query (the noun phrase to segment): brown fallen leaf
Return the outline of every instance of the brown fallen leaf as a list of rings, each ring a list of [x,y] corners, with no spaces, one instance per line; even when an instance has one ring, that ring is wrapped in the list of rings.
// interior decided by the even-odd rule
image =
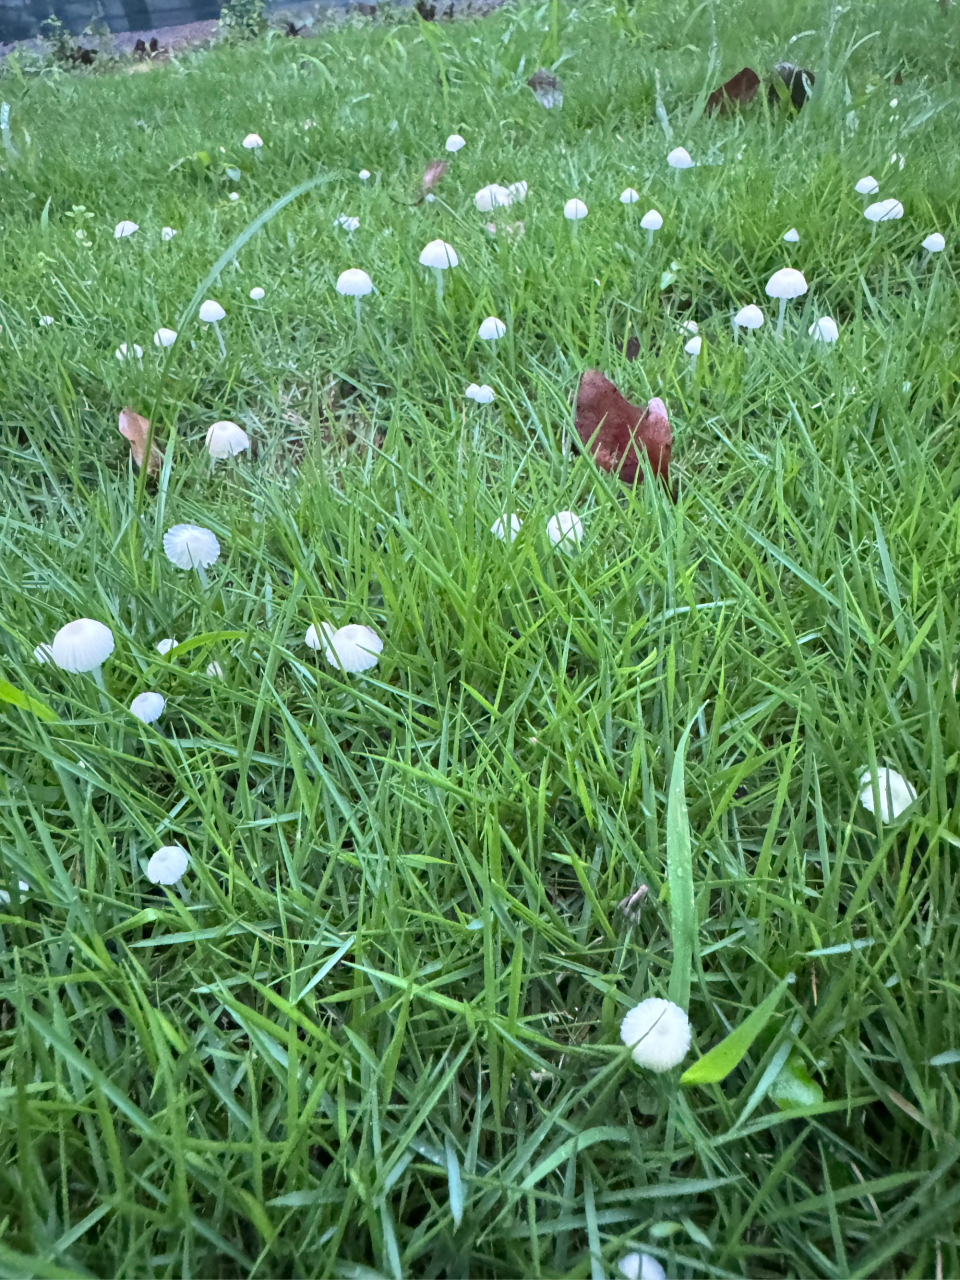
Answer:
[[[575,425],[584,447],[591,450],[598,466],[617,475],[625,484],[632,485],[640,472],[640,448],[646,451],[653,474],[667,482],[672,443],[672,433],[665,405],[661,399],[655,397],[644,407],[630,404],[599,370],[586,370],[581,378],[576,398]]]
[[[709,114],[718,109],[721,114],[727,114],[737,105],[745,106],[754,99],[761,82],[760,78],[752,68],[745,67],[713,92],[707,100],[706,109]]]
[[[557,77],[543,68],[539,68],[529,78],[527,82],[528,86],[533,92],[538,101],[544,108],[549,109],[562,106],[563,100],[563,86]]]
[[[124,407],[119,413],[119,431],[130,443],[130,451],[132,459],[139,468],[143,467],[145,453],[150,425],[148,420],[128,407]],[[148,468],[148,474],[158,474],[163,461],[163,455],[153,443]]]

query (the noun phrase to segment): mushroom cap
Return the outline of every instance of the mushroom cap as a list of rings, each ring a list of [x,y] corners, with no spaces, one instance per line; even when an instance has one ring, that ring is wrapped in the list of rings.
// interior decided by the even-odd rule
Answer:
[[[518,535],[522,526],[522,522],[516,514],[512,514],[508,517],[499,517],[493,524],[490,530],[494,537],[502,541],[508,540],[512,543]]]
[[[155,332],[153,340],[155,345],[159,347],[166,348],[170,347],[176,340],[177,336],[177,332],[168,328],[161,327]]]
[[[765,288],[766,294],[771,297],[789,299],[800,296],[807,291],[807,283],[802,273],[795,269],[787,267],[775,272],[770,278]]]
[[[35,647],[33,651],[33,656],[39,665],[45,665],[53,659],[53,651],[51,643],[42,642]]]
[[[655,209],[650,209],[644,215],[640,223],[641,229],[657,231],[663,226],[663,219],[661,214]]]
[[[699,356],[702,348],[702,338],[699,336],[694,336],[685,343],[684,350],[688,355],[695,358]]]
[[[684,320],[679,322],[678,327],[680,331],[692,336],[697,335],[699,330],[697,322],[693,320]]]
[[[439,238],[428,243],[422,251],[419,257],[419,261],[421,265],[437,270],[441,270],[458,266],[458,257],[454,247]]]
[[[218,559],[220,552],[220,545],[214,533],[205,527],[186,523],[173,526],[164,534],[163,545],[166,556],[177,568],[185,570],[212,565]]]
[[[501,320],[494,316],[489,316],[483,320],[478,330],[478,336],[482,339],[488,341],[494,341],[500,339],[505,335],[507,328],[506,324]]]
[[[446,151],[454,153],[463,148],[466,144],[465,139],[460,135],[455,133],[448,136],[446,140],[445,147]]]
[[[359,228],[360,222],[358,217],[342,214],[334,219],[333,226],[342,228],[350,234],[354,232]]]
[[[942,252],[945,248],[945,240],[942,234],[938,232],[934,232],[927,236],[922,242],[922,247],[930,253]]]
[[[828,315],[817,320],[810,326],[808,333],[814,340],[829,343],[836,342],[839,336],[839,331],[836,322]]]
[[[326,661],[331,666],[341,667],[346,672],[353,674],[367,670],[377,665],[378,657],[383,648],[383,642],[374,630],[362,624],[348,624],[335,630],[330,624],[322,623],[319,630],[315,630],[316,637],[321,643]]]
[[[557,513],[548,519],[546,526],[547,535],[551,545],[568,554],[573,554],[578,548],[583,536],[583,525],[578,515],[574,511],[565,510]]]
[[[660,998],[647,998],[628,1012],[621,1023],[620,1035],[623,1042],[630,1047],[633,1061],[658,1073],[667,1071],[679,1064],[690,1049],[691,1031],[687,1014],[676,1003]]]
[[[171,241],[178,233],[177,229],[166,226],[161,229],[161,241]]]
[[[620,1259],[617,1265],[619,1273],[628,1280],[666,1280],[665,1272],[659,1261],[646,1253],[632,1252]]]
[[[795,243],[799,242],[800,238],[798,230],[794,227],[783,234],[782,239],[788,243]]]
[[[224,420],[216,422],[209,427],[205,439],[205,444],[211,459],[221,459],[231,457],[249,448],[250,442],[248,435],[239,425],[231,421]]]
[[[879,185],[873,176],[867,175],[860,179],[855,185],[855,189],[858,194],[865,195],[871,195],[879,192]]]
[[[221,305],[213,299],[207,299],[201,305],[199,311],[199,316],[200,320],[206,323],[214,323],[218,322],[224,318],[226,314]]]
[[[228,199],[231,201],[238,201],[240,197],[238,192],[233,191],[228,193]]]
[[[166,700],[159,692],[147,691],[136,696],[132,701],[129,709],[134,716],[146,724],[154,723],[162,715]]]
[[[223,670],[219,662],[214,660],[207,665],[205,674],[210,679],[218,679],[222,680],[224,676]]]
[[[115,225],[114,235],[116,239],[126,238],[132,236],[139,228],[138,224],[129,220],[124,220]]]
[[[897,220],[903,217],[904,210],[903,205],[895,199],[889,198],[884,200],[870,204],[864,211],[864,217],[874,223],[890,220]]]
[[[509,206],[511,202],[511,193],[507,188],[498,184],[489,184],[478,191],[474,197],[474,204],[479,212],[489,212],[495,208]]]
[[[361,169],[358,173],[358,178],[362,181],[367,181],[371,176],[370,170],[365,169]]]
[[[51,648],[52,659],[62,670],[72,673],[84,673],[96,670],[114,650],[114,639],[112,631],[101,622],[86,618],[81,618],[65,625],[55,635]]]
[[[917,792],[911,783],[895,770],[881,766],[877,771],[878,787],[880,798],[880,816],[884,823],[898,817],[917,799]],[[863,771],[858,780],[860,804],[871,813],[875,812],[871,773],[869,769]]]
[[[588,213],[588,207],[584,202],[577,198],[572,198],[565,203],[563,211],[565,219],[575,222],[584,219]]]
[[[739,310],[735,317],[735,324],[746,329],[758,329],[764,324],[764,316],[762,311],[756,304],[748,304]]]
[[[243,139],[242,146],[246,149],[257,149],[263,146],[263,140],[257,133],[250,133]]]
[[[528,192],[528,183],[524,180],[519,180],[508,185],[506,189],[510,198],[510,203],[520,202],[524,201]]]
[[[308,627],[304,637],[304,641],[307,646],[313,650],[317,651],[322,647],[323,641],[321,640],[315,625],[311,623]]]
[[[621,194],[619,198],[620,204],[629,205],[638,202],[640,198],[638,193],[635,189],[627,187]]]
[[[372,292],[374,287],[371,279],[367,273],[361,269],[354,268],[343,271],[338,278],[336,285],[337,292],[343,295],[355,298],[365,296]]]
[[[157,652],[164,656],[177,646],[178,642],[175,637],[168,637],[160,640],[155,647]]]
[[[669,166],[675,169],[687,169],[693,167],[695,163],[686,149],[682,147],[678,147],[670,151],[667,157],[667,162]]]
[[[265,296],[265,291],[261,286],[256,286],[249,291],[249,296],[252,300],[259,301]]]
[[[53,325],[55,322],[54,317],[47,315],[41,315],[38,320],[38,324],[43,327],[47,327]]]
[[[121,343],[115,352],[116,358],[121,362],[127,358],[130,353],[127,343]],[[143,355],[143,349],[139,344],[133,343],[133,354],[136,359],[141,359]]]
[[[479,404],[490,404],[495,398],[495,394],[492,388],[487,384],[470,384],[465,391],[465,397],[470,399]]]
[[[148,862],[146,872],[148,880],[155,885],[172,885],[177,883],[186,872],[189,862],[187,851],[178,845],[161,846],[151,857]]]

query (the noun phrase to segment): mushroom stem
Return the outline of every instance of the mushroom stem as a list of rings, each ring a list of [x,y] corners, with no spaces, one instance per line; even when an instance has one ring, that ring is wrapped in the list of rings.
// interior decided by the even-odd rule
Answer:
[[[570,223],[571,235],[574,242],[577,242],[578,238],[578,220],[572,220]]]
[[[356,322],[358,333],[361,331],[361,301],[359,296],[354,297],[354,305]]]
[[[780,297],[779,302],[778,322],[775,335],[777,339],[782,339],[786,305],[786,297]]]
[[[100,701],[102,710],[107,714],[110,708],[102,673],[102,666],[98,666],[92,669],[90,673],[98,687],[100,694]]]
[[[432,268],[435,277],[436,285],[436,290],[438,303],[442,301],[443,297],[443,270],[439,268]]]
[[[648,248],[651,248],[653,246],[654,236],[654,231],[651,227],[647,231],[647,240]]]
[[[214,321],[213,325],[218,341],[221,353],[221,359],[226,359],[226,350],[218,322]]]

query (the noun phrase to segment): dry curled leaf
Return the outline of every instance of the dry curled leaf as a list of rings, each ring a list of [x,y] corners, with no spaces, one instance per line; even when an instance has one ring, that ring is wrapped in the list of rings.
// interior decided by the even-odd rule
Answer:
[[[759,75],[751,67],[745,67],[712,93],[707,100],[706,109],[709,114],[717,110],[722,114],[727,114],[737,105],[745,106],[753,100],[761,83]]]
[[[575,424],[580,440],[593,454],[598,466],[617,475],[625,484],[633,484],[640,471],[640,449],[646,450],[653,475],[667,481],[672,444],[672,433],[665,405],[661,399],[655,397],[644,407],[630,404],[599,370],[586,370],[581,378],[576,399]]]
[[[130,443],[131,456],[135,464],[142,469],[143,465],[150,425],[148,420],[128,407],[124,407],[119,413],[119,431]],[[151,448],[151,454],[147,469],[149,474],[158,474],[163,461],[162,454],[155,444]]]

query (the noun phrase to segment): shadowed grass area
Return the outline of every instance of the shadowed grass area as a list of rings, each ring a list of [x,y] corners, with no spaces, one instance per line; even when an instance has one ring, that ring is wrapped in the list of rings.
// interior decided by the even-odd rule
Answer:
[[[37,75],[8,60],[0,84],[11,117],[0,176],[0,877],[11,902],[0,906],[0,1273],[12,1276],[605,1277],[629,1249],[656,1256],[670,1276],[946,1276],[960,1274],[957,1064],[960,1060],[958,598],[960,579],[956,120],[960,18],[934,4],[648,3],[504,8],[478,24],[349,23],[326,38],[214,49],[132,77]],[[632,401],[660,395],[671,412],[676,500],[649,481],[629,491],[572,448],[571,394],[588,366],[602,367]],[[734,1070],[719,1084],[689,1085],[636,1067],[618,1036],[621,1017],[646,996],[689,996],[693,1065],[792,975],[794,979]],[[786,55],[817,71],[815,98],[795,117],[758,102],[741,117],[702,117],[705,94],[747,62],[762,72]],[[33,656],[70,619],[105,621],[117,640],[99,689]],[[349,677],[303,643],[308,625],[371,625],[385,642],[377,667]],[[222,544],[206,586],[164,558],[162,533],[178,521],[209,526]],[[912,782],[918,800],[891,824],[858,803],[861,773],[888,766]],[[142,486],[116,422],[124,404],[152,418],[165,467]],[[765,281],[785,264],[807,276],[778,343]],[[218,418],[244,426],[252,452],[212,466],[202,440]],[[869,172],[906,212],[872,230],[853,184]],[[454,130],[466,137],[430,203],[415,204],[424,170]],[[152,886],[146,860],[172,842],[191,855],[179,887]],[[578,512],[585,538],[572,557],[549,546],[545,521],[560,509]],[[524,84],[536,66],[558,62],[564,107],[544,112]],[[481,215],[471,199],[480,186],[525,180],[525,202]],[[441,297],[417,256],[436,237],[457,248]],[[334,282],[350,266],[374,279],[359,316]],[[750,301],[765,307],[764,328],[735,342],[730,318]],[[168,699],[158,724],[143,726],[127,708],[146,689]],[[222,304],[221,338],[195,314],[204,295]],[[561,209],[575,195],[590,207],[574,238]],[[679,325],[694,318],[704,345],[692,366]],[[821,315],[840,325],[835,346],[807,337]],[[508,325],[495,349],[476,335],[490,314]],[[296,187],[316,180],[237,244],[243,231]],[[523,521],[512,545],[488,532],[510,513]],[[650,247],[638,219],[653,205],[665,218]],[[637,918],[616,906],[643,883],[650,888]],[[677,144],[700,163],[677,174],[665,162]],[[464,399],[470,381],[494,386],[491,406]],[[948,247],[928,256],[919,243],[937,229]]]

